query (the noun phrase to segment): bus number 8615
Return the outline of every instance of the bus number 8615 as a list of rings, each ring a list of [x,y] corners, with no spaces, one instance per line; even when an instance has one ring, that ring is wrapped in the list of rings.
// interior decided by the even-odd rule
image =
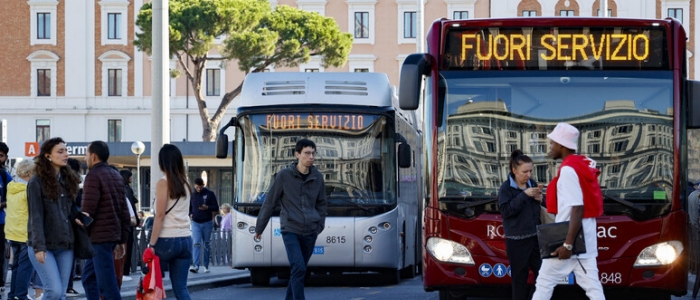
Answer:
[[[327,244],[344,243],[346,242],[346,240],[345,236],[327,236],[326,241]]]

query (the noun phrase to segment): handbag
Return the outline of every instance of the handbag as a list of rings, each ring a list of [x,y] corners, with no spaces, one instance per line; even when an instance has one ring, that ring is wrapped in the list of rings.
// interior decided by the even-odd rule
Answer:
[[[73,230],[74,238],[73,248],[74,252],[74,257],[81,259],[92,259],[95,253],[93,246],[90,240],[89,235],[85,226],[75,223],[75,219],[81,220],[81,222],[86,223],[87,219],[85,215],[82,214],[80,208],[75,205],[72,206],[70,218]]]
[[[166,298],[166,296],[162,280],[162,275],[159,258],[154,252],[153,248],[147,248],[142,255],[142,261],[144,265],[142,268],[142,273],[144,274],[139,281],[136,292],[136,300],[160,300]]]
[[[94,254],[94,249],[89,237],[87,231],[84,226],[79,225],[73,222],[74,242],[74,258],[87,259],[93,258]]]
[[[555,221],[555,215],[548,212],[546,207],[540,206],[540,214],[541,224],[547,224],[554,223]]]
[[[552,223],[537,226],[537,234],[539,246],[540,256],[543,259],[555,257],[551,255],[551,254],[566,241],[569,227],[569,221],[564,222]],[[586,253],[585,239],[583,233],[583,227],[581,227],[578,232],[572,245],[572,253],[577,254]]]

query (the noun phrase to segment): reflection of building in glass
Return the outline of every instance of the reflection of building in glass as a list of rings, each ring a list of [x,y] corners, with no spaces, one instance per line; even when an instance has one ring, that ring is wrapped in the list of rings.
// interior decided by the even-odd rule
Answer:
[[[300,138],[308,138],[316,143],[316,153],[314,164],[323,175],[328,194],[337,193],[348,194],[348,187],[355,191],[353,195],[367,199],[379,199],[385,196],[380,196],[387,186],[383,173],[388,163],[394,160],[393,155],[386,155],[382,148],[393,144],[393,134],[387,134],[394,129],[385,127],[385,117],[366,115],[367,124],[360,130],[327,129],[323,130],[272,130],[261,124],[256,124],[253,117],[243,123],[246,143],[244,163],[259,166],[258,168],[247,168],[243,177],[242,198],[251,201],[268,190],[276,173],[297,161],[295,154],[295,145]]]
[[[441,193],[449,195],[453,193],[465,193],[465,189],[481,188],[492,189],[493,196],[509,172],[509,156],[513,150],[520,149],[534,160],[532,178],[539,182],[548,183],[556,174],[559,163],[548,157],[549,143],[547,136],[558,122],[569,122],[581,131],[577,153],[588,156],[597,162],[597,167],[601,172],[600,181],[603,188],[632,191],[645,188],[666,187],[672,182],[672,150],[673,134],[671,108],[662,114],[658,111],[638,110],[633,101],[625,100],[606,101],[602,111],[577,117],[570,120],[548,120],[512,115],[508,112],[504,103],[499,101],[481,102],[468,102],[458,108],[457,113],[447,118],[447,124],[438,141],[440,150],[438,159],[441,172],[439,181],[445,183]]]

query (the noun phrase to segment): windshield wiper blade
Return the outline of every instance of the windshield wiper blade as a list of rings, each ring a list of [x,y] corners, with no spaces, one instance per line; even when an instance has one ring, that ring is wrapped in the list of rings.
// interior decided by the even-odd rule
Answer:
[[[342,198],[334,198],[332,197],[327,200],[329,200],[333,199],[334,200],[341,200],[365,211],[369,211],[369,208],[365,207],[364,206],[360,204],[355,202],[348,199]]]
[[[603,195],[604,199],[607,199],[612,200],[621,204],[627,207],[637,210],[641,212],[643,212],[647,209],[643,206],[640,206],[630,201],[629,201],[619,198],[609,195]]]
[[[447,196],[441,198],[440,201],[458,201],[461,203],[457,207],[457,209],[461,209],[474,207],[486,204],[497,201],[499,198],[490,198],[475,196]],[[468,202],[463,202],[467,200],[471,200]],[[475,200],[481,200],[479,201],[473,201]]]

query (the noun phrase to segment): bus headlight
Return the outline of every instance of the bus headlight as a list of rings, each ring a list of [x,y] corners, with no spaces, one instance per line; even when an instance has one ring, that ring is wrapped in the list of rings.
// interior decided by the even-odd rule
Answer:
[[[470,253],[466,247],[458,243],[449,240],[433,237],[428,239],[426,247],[429,253],[438,260],[443,262],[458,263],[460,264],[475,265],[474,261]]]
[[[680,255],[684,249],[682,243],[679,241],[675,240],[656,244],[648,247],[641,251],[636,260],[634,266],[635,267],[655,266],[668,265],[674,262]]]

